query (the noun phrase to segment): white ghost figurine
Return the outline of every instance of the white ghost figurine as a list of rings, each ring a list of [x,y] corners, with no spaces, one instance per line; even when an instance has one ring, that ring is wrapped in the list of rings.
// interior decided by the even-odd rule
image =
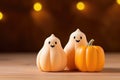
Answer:
[[[87,45],[88,43],[86,37],[86,35],[78,29],[74,32],[72,33],[71,34],[69,40],[64,49],[64,50],[67,55],[67,69],[72,70],[76,69],[75,62],[75,52],[76,48],[82,45]]]
[[[53,33],[51,36],[46,39],[42,48],[39,52],[37,56],[36,62],[37,64],[37,66],[40,70],[45,71],[60,71],[64,70],[65,66],[66,68],[67,61],[67,57],[61,45],[60,40],[56,37],[55,36]]]

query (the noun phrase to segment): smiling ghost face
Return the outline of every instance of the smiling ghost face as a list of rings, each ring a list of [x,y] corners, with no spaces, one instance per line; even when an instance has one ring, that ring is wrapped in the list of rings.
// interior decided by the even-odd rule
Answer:
[[[72,33],[70,37],[72,41],[74,41],[76,43],[80,43],[84,41],[86,41],[86,38],[85,34],[78,29],[76,31]]]
[[[60,42],[59,39],[52,34],[51,36],[46,39],[45,44],[48,46],[46,47],[54,48],[58,46],[59,44],[60,46]]]
[[[81,39],[82,41],[82,36],[75,36],[73,37],[76,42],[79,43],[80,41]]]
[[[53,48],[57,45],[57,41],[48,41],[48,45],[49,44],[51,48]]]

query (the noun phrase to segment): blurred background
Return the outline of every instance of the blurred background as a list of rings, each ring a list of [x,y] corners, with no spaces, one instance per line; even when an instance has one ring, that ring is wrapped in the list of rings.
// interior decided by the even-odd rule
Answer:
[[[0,52],[38,52],[41,48],[43,44],[45,39],[53,33],[60,39],[63,47],[65,46],[69,38],[69,35],[78,28],[83,32],[86,34],[88,42],[91,38],[94,38],[95,40],[94,44],[97,45],[102,46],[106,52],[120,52],[120,0],[0,0]]]

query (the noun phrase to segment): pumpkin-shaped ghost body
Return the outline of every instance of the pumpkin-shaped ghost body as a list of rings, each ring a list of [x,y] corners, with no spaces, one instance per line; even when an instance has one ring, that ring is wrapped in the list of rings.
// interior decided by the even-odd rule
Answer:
[[[76,69],[75,62],[75,51],[77,48],[78,47],[82,45],[87,45],[88,44],[85,34],[78,29],[76,31],[71,34],[69,40],[64,49],[64,50],[67,55],[67,69],[72,70]]]
[[[37,56],[37,60],[36,63],[37,61],[37,66],[40,70],[45,71],[60,71],[64,70],[64,69],[66,66],[67,62],[67,58],[65,53],[62,47],[59,39],[52,34],[51,36],[46,39],[42,48],[39,52]]]

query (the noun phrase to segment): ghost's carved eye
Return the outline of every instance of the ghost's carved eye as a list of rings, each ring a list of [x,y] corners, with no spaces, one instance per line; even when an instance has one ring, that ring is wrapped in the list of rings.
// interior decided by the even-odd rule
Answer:
[[[54,43],[57,44],[57,42]]]
[[[50,44],[50,41],[47,43]]]
[[[74,36],[73,38],[75,39],[77,37]]]
[[[82,39],[82,36],[80,36],[80,39]]]

